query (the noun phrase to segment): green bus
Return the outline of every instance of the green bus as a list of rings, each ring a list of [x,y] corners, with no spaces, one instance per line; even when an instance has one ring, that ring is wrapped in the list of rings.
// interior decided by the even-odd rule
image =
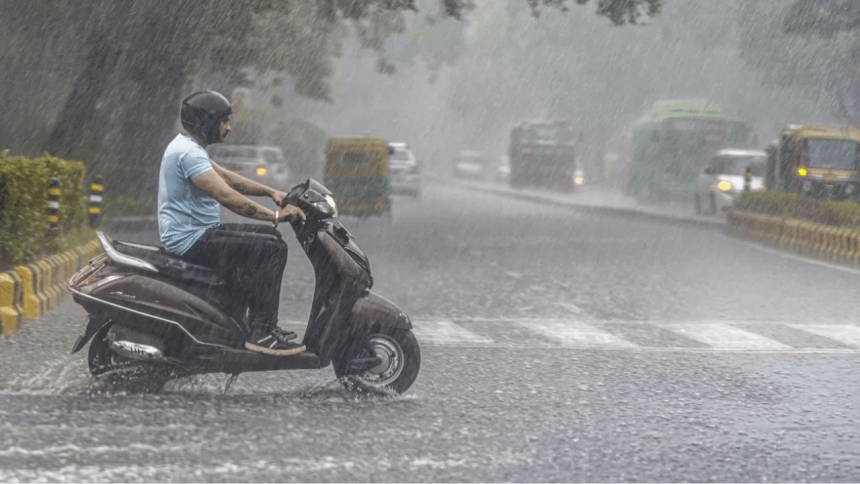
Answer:
[[[626,193],[641,201],[688,201],[693,197],[696,178],[704,162],[717,150],[725,148],[744,148],[750,146],[751,128],[749,123],[728,113],[724,107],[707,101],[674,100],[657,102],[649,112],[635,123],[633,130],[633,142],[632,158],[627,175]]]

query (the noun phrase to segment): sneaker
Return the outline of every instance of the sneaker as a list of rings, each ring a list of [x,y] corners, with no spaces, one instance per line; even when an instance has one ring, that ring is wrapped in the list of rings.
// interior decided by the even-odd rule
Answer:
[[[297,338],[298,334],[294,331],[287,330],[276,326],[271,334],[281,342],[286,342]]]
[[[306,351],[305,345],[298,344],[290,342],[281,338],[277,328],[268,334],[262,335],[253,335],[245,344],[246,349],[270,355],[279,356],[288,356],[297,354]]]

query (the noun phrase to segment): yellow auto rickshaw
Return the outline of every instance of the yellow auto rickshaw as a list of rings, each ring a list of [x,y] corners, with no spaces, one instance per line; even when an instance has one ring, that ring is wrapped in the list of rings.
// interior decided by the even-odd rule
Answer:
[[[337,137],[328,140],[325,164],[323,170],[323,182],[327,188],[331,190],[339,208],[340,214],[356,216],[364,218],[374,215],[391,216],[391,202],[389,168],[389,144],[383,139],[368,137]]]
[[[769,190],[797,192],[812,196],[816,198],[841,200],[856,198],[860,192],[860,131],[854,128],[837,126],[789,125],[782,130],[780,138],[771,145],[766,172],[766,184]]]

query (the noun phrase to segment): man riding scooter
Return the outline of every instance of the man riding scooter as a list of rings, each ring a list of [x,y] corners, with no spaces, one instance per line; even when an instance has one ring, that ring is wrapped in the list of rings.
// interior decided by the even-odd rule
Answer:
[[[272,211],[247,196],[267,196],[279,207],[284,205],[287,194],[243,177],[220,166],[209,158],[205,148],[210,144],[223,142],[230,130],[231,103],[222,95],[212,90],[191,94],[181,104],[181,123],[187,134],[180,134],[167,146],[160,166],[158,197],[158,221],[160,238],[167,251],[189,262],[211,268],[221,275],[229,288],[229,292],[247,303],[250,334],[245,347],[250,350],[272,355],[287,356],[305,352],[305,346],[291,342],[298,335],[277,327],[280,288],[289,250],[277,228],[278,222],[305,219],[303,211],[291,204]],[[272,222],[272,226],[260,224],[222,224],[220,220],[220,206],[249,219]]]

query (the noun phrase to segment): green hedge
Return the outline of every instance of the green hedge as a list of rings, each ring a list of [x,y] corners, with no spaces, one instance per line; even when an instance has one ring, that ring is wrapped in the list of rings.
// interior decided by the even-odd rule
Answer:
[[[0,267],[29,263],[43,255],[63,249],[65,239],[79,239],[79,233],[88,227],[87,196],[84,190],[84,163],[62,160],[47,155],[34,159],[12,156],[3,151],[0,155]],[[53,175],[60,180],[61,188],[59,217],[60,221],[58,228],[54,231],[49,230],[46,213],[47,209],[49,180]]]
[[[838,227],[860,227],[860,204],[854,201],[820,201],[810,197],[787,192],[749,192],[743,194],[735,204],[735,208],[747,211],[790,218],[800,219]]]

